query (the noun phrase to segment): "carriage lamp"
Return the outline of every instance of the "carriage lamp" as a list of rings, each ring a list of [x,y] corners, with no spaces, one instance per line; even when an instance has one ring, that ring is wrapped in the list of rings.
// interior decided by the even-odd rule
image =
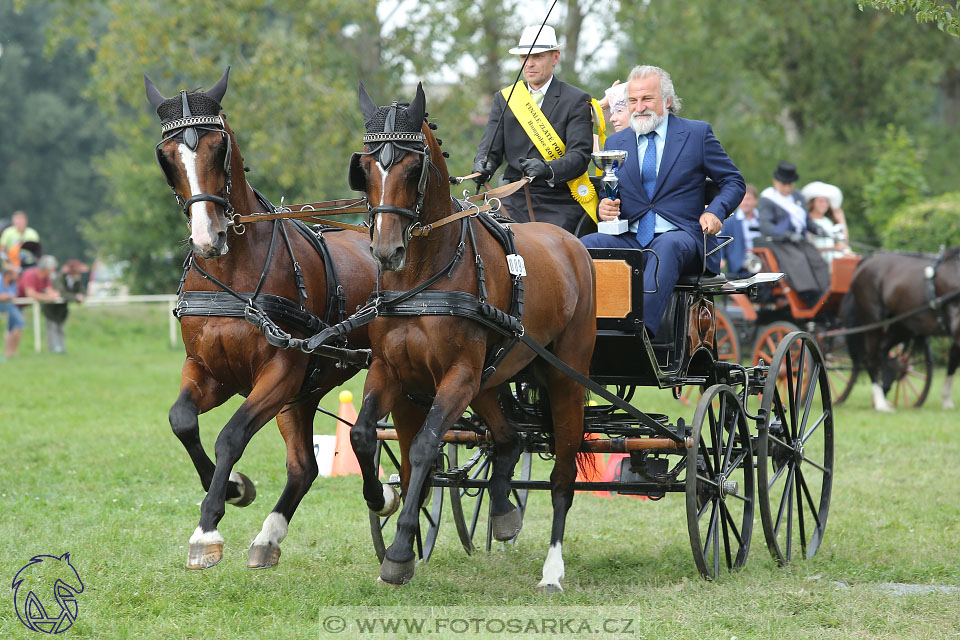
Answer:
[[[622,165],[627,156],[627,152],[623,150],[607,150],[593,152],[591,156],[594,163],[603,173],[602,180],[604,196],[612,200],[617,199],[619,180],[616,172]],[[598,222],[598,232],[613,235],[617,235],[627,232],[629,225],[626,219],[620,218],[615,220]]]

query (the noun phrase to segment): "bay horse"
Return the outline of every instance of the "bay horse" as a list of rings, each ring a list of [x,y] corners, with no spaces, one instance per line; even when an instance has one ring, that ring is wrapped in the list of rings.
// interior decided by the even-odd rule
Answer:
[[[522,525],[518,509],[509,501],[510,479],[522,449],[517,433],[501,411],[498,389],[536,358],[533,349],[518,343],[496,366],[494,374],[482,378],[486,358],[504,343],[503,335],[473,319],[442,315],[389,315],[389,302],[384,301],[369,330],[373,360],[366,379],[360,413],[350,437],[363,473],[363,495],[370,509],[383,516],[393,512],[400,502],[394,489],[380,482],[374,462],[377,421],[392,412],[401,451],[401,483],[404,499],[395,537],[382,562],[379,578],[397,586],[413,578],[415,558],[413,547],[419,511],[443,436],[469,405],[490,429],[495,446],[494,465],[489,484],[492,535],[502,542],[516,537]],[[410,105],[377,106],[360,83],[359,103],[365,122],[365,151],[353,155],[350,166],[351,188],[365,192],[370,204],[371,252],[381,271],[383,295],[427,287],[412,303],[445,305],[445,297],[484,299],[502,312],[511,309],[512,282],[521,270],[509,267],[505,248],[474,218],[460,218],[458,225],[441,222],[454,211],[447,168],[438,143],[425,119],[426,98],[420,84]],[[573,235],[548,223],[510,225],[526,272],[523,285],[522,331],[586,377],[596,337],[594,266],[586,249]],[[549,366],[544,371],[555,449],[555,463],[550,477],[553,512],[551,539],[538,590],[557,593],[564,573],[562,545],[566,514],[572,504],[578,452],[584,436],[584,386]]]
[[[851,328],[880,322],[915,310],[926,309],[883,328],[847,335],[848,348],[855,367],[864,366],[871,378],[874,409],[891,413],[894,409],[887,399],[882,377],[882,368],[888,350],[898,344],[937,335],[947,335],[952,338],[947,373],[941,392],[943,409],[953,409],[952,392],[953,377],[960,363],[960,299],[952,298],[936,309],[929,308],[933,298],[960,291],[960,246],[947,250],[938,258],[909,254],[877,253],[861,261],[855,272],[841,309],[844,325]]]
[[[244,507],[252,502],[256,493],[251,480],[232,469],[254,434],[274,416],[286,445],[287,482],[282,494],[249,548],[248,568],[264,568],[276,565],[293,514],[318,473],[312,440],[314,412],[322,396],[357,373],[357,367],[337,367],[335,361],[271,346],[257,328],[241,317],[221,317],[217,308],[234,301],[224,288],[237,292],[255,292],[292,311],[280,321],[287,331],[300,332],[295,317],[328,318],[338,296],[331,294],[342,286],[341,307],[352,309],[366,301],[375,284],[376,271],[363,235],[354,233],[316,234],[293,221],[251,223],[229,235],[232,213],[246,214],[268,210],[245,179],[244,164],[236,138],[219,106],[227,87],[229,67],[215,86],[206,91],[183,92],[168,100],[145,75],[146,95],[163,122],[163,140],[156,146],[159,163],[187,218],[191,251],[181,285],[181,300],[207,301],[208,313],[178,307],[186,357],[182,370],[179,396],[169,412],[169,423],[193,462],[206,495],[201,504],[200,522],[190,539],[187,568],[206,569],[220,561],[224,539],[216,529],[228,503]],[[214,409],[238,393],[246,399],[221,430],[215,444],[216,464],[206,454],[200,439],[198,415]],[[365,328],[347,336],[353,346],[368,346]],[[331,264],[317,251],[324,246]]]

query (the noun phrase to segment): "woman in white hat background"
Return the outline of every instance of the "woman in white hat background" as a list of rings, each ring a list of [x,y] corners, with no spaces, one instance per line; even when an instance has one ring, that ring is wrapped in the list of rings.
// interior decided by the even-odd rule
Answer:
[[[806,185],[801,192],[807,204],[808,215],[811,221],[822,229],[827,235],[812,237],[811,242],[819,249],[836,249],[836,251],[823,251],[822,255],[828,262],[848,249],[848,233],[844,213],[841,207],[843,199],[842,191],[834,185],[827,183],[816,181]]]

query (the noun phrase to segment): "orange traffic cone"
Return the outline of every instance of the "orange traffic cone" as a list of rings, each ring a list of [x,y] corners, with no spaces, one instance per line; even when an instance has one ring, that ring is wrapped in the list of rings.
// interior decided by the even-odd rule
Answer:
[[[359,463],[353,450],[350,438],[350,425],[355,424],[358,417],[357,412],[353,405],[353,399],[352,392],[345,390],[339,393],[340,406],[338,414],[341,419],[337,421],[336,436],[336,444],[333,461],[331,467],[331,476],[335,476],[361,473]]]

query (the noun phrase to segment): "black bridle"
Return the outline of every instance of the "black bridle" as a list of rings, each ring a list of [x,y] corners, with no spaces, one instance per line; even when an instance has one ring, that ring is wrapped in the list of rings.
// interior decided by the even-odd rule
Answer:
[[[420,224],[419,220],[429,180],[429,174],[431,169],[437,174],[438,180],[442,180],[442,175],[431,159],[431,152],[424,133],[418,132],[393,131],[398,103],[393,101],[382,132],[368,132],[363,135],[363,143],[368,147],[367,151],[354,153],[350,162],[350,185],[354,190],[367,191],[366,185],[362,184],[358,175],[361,156],[377,156],[382,169],[387,170],[409,153],[423,156],[417,187],[417,196],[412,208],[389,205],[368,206],[368,224],[372,238],[374,221],[378,213],[393,213],[406,218],[411,221],[405,232],[404,245],[408,242],[413,233]]]
[[[190,218],[189,209],[193,203],[208,201],[219,205],[224,209],[227,225],[231,227],[234,208],[230,200],[232,186],[231,171],[232,139],[220,115],[207,115],[193,116],[188,104],[186,91],[181,91],[183,117],[162,123],[161,132],[163,138],[155,147],[156,157],[166,180],[189,223]],[[222,134],[226,147],[223,166],[225,177],[224,185],[221,195],[206,193],[193,194],[185,201],[176,190],[174,183],[163,162],[161,147],[171,139],[180,138],[191,150],[195,151],[200,139],[205,133],[212,131]]]

